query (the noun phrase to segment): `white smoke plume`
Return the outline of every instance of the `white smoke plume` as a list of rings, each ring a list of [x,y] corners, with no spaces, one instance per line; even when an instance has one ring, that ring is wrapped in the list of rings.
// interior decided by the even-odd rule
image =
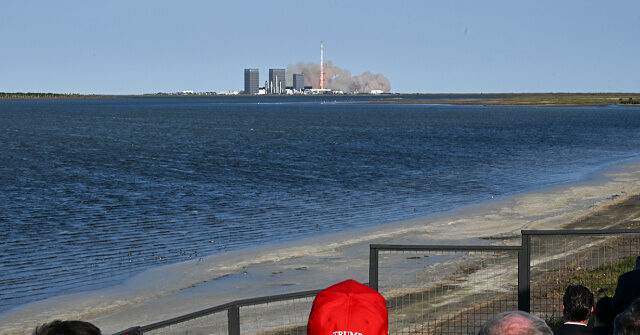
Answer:
[[[352,76],[350,71],[339,68],[330,61],[324,64],[325,80],[325,87],[330,89],[347,93],[368,93],[372,90],[381,90],[388,93],[391,89],[390,81],[384,75],[365,72],[360,75]],[[287,81],[286,79],[287,86],[293,86],[293,74],[304,74],[305,86],[311,86],[318,89],[320,85],[320,64],[312,63],[300,63],[289,65],[286,70]]]

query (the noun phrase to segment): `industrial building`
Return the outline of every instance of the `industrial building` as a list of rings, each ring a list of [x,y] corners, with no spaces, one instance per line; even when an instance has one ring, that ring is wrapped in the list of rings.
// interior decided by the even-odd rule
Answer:
[[[258,94],[302,94],[311,87],[304,87],[304,74],[293,74],[293,86],[285,87],[286,79],[286,69],[269,69],[269,80],[265,82],[265,87],[259,87],[259,69],[255,68],[244,69],[244,94],[249,94],[253,95]]]
[[[304,86],[304,74],[293,74],[293,90],[294,90],[298,92],[303,92],[305,87]]]
[[[269,77],[268,81],[265,85],[266,91],[271,94],[282,94],[286,93],[285,91],[286,87],[285,78],[286,80],[285,73],[285,69],[269,69]]]
[[[259,70],[255,68],[251,69],[244,69],[244,94],[258,94],[259,90]]]
[[[314,80],[313,86],[305,86],[305,73],[293,73],[292,78],[292,86],[286,86],[286,69],[269,69],[268,79],[264,83],[264,87],[259,87],[259,78],[258,69],[245,69],[245,94],[333,94],[358,93],[358,89],[351,89],[351,92],[344,92],[341,90],[327,88],[327,78],[325,78],[324,49],[322,40],[320,46],[320,64],[319,79],[317,82],[315,70],[303,69],[297,71],[307,71],[308,81]],[[383,94],[385,91],[378,89],[372,89],[365,93],[374,94]],[[343,85],[340,87],[351,87]],[[335,87],[340,85],[332,85]]]

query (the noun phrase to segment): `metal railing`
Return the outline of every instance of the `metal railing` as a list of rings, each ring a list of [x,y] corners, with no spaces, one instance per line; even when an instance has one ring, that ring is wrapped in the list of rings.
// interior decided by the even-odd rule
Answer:
[[[561,316],[561,297],[568,284],[582,284],[590,288],[597,297],[612,294],[618,275],[632,269],[634,257],[640,253],[640,229],[610,229],[606,230],[522,230],[522,243],[518,246],[392,245],[370,244],[369,285],[380,292],[386,298],[390,320],[389,334],[475,334],[480,325],[496,313],[517,309],[529,311],[547,320]],[[144,326],[130,328],[114,335],[165,334],[281,334],[290,335],[305,334],[307,320],[313,299],[321,289],[287,294],[240,300]]]
[[[591,289],[597,298],[607,295],[612,296],[619,275],[632,269],[635,257],[640,253],[640,229],[610,229],[606,230],[522,230],[521,246],[430,246],[408,245],[370,245],[370,285],[384,295],[388,302],[390,325],[390,334],[475,334],[481,324],[497,313],[509,310],[518,309],[533,313],[547,320],[560,319],[562,312],[562,296],[566,287],[571,284],[582,284]]]
[[[320,290],[306,291],[277,295],[246,299],[236,301],[198,311],[170,319],[143,326],[137,326],[119,332],[113,335],[137,335],[150,333],[157,334],[203,334],[220,333],[234,335],[249,333],[258,331],[263,332],[270,330],[274,333],[283,334],[306,334],[306,321],[312,300]],[[308,300],[308,309],[299,309],[305,317],[299,318],[291,317],[291,311],[297,308],[289,308],[288,320],[282,320],[278,323],[271,320],[258,320],[260,324],[241,323],[242,309],[258,308],[262,305],[269,305],[283,302],[292,306],[304,303],[300,300]],[[202,322],[202,318],[226,312],[226,329],[215,329],[211,323]],[[245,318],[256,320],[256,315],[260,318],[267,316],[275,317],[282,305],[265,315],[262,311],[255,311],[246,313]],[[180,330],[181,326],[193,321],[201,321],[197,324],[191,324]]]

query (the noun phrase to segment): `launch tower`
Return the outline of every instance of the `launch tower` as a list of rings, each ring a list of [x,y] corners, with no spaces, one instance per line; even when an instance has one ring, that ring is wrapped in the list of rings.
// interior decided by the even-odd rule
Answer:
[[[323,90],[324,88],[324,71],[323,67],[324,63],[323,62],[323,41],[321,41],[321,49],[320,68],[320,89]]]

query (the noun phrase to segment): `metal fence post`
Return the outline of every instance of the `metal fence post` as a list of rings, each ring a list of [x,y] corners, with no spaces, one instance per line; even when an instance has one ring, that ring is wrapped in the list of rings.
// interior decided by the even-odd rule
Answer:
[[[518,254],[518,309],[526,312],[530,312],[530,241],[530,236],[527,232],[522,232],[522,237],[521,248]]]
[[[228,334],[231,335],[240,335],[240,318],[239,305],[234,305],[228,308]]]
[[[135,326],[114,334],[115,335],[138,335],[142,334],[142,333],[139,326]]]
[[[370,245],[370,249],[369,270],[369,286],[374,290],[378,291],[378,248],[374,245]]]

